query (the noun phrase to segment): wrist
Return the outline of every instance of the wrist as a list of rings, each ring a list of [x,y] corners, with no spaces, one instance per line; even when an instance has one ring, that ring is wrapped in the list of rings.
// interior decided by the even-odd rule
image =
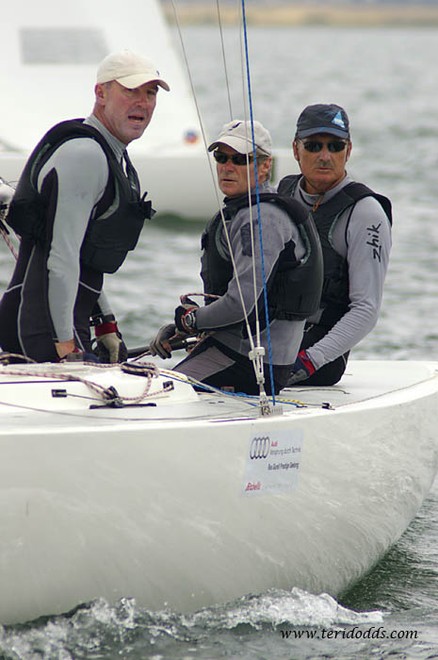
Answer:
[[[197,306],[179,305],[175,310],[175,314],[174,321],[178,331],[189,334],[196,334],[197,329],[196,314]]]
[[[197,329],[196,320],[196,313],[193,309],[192,311],[188,311],[182,318],[183,326],[185,326],[188,331],[190,332]]]
[[[298,352],[298,357],[304,366],[310,377],[316,370],[316,368],[312,361],[310,357],[307,353],[306,350],[302,350]]]
[[[118,327],[116,321],[110,321],[104,322],[99,324],[95,326],[95,336],[98,338],[105,335],[112,333],[118,333]]]
[[[100,313],[92,316],[91,315],[90,324],[92,326],[97,326],[110,322],[115,322],[116,320],[114,315],[113,314],[109,314],[105,315],[101,313]]]

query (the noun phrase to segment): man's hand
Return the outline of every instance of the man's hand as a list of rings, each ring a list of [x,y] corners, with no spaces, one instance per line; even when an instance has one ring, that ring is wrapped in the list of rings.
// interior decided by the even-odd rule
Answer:
[[[60,342],[55,342],[55,348],[60,359],[64,358],[67,355],[74,352],[76,347],[75,345],[75,341],[72,337],[72,339]]]
[[[316,369],[308,355],[305,350],[301,350],[298,354],[295,362],[292,369],[287,385],[288,386],[294,385],[300,382],[305,380],[315,373]]]
[[[128,351],[121,334],[115,321],[110,321],[108,322],[104,322],[95,326],[95,334],[97,341],[97,347],[96,351],[100,362],[105,363],[120,363],[126,361],[128,357]]]
[[[161,327],[154,338],[149,345],[149,353],[153,356],[157,355],[164,359],[171,358],[172,349],[168,339],[175,337],[177,332],[175,324],[169,324]]]

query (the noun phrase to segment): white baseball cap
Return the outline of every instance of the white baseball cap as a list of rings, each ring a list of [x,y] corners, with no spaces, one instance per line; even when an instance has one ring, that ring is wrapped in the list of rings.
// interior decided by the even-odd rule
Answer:
[[[170,92],[170,87],[165,81],[160,78],[160,74],[153,63],[148,59],[129,50],[123,50],[121,51],[107,55],[100,64],[98,68],[96,82],[101,83],[116,81],[123,86],[129,89],[133,89],[149,82],[155,82],[165,90]]]
[[[232,148],[239,153],[246,154],[252,153],[254,149],[252,138],[252,132],[251,121],[233,120],[223,126],[222,130],[218,138],[208,147],[208,151],[212,151],[222,143]],[[255,146],[260,155],[270,156],[272,153],[272,142],[270,134],[259,121],[253,121],[254,135]]]

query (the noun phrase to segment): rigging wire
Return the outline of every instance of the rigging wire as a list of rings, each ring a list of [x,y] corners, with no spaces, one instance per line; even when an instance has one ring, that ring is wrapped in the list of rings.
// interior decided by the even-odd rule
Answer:
[[[268,307],[267,287],[264,258],[263,241],[263,233],[261,220],[260,197],[260,192],[258,176],[258,166],[256,156],[256,146],[255,139],[252,94],[249,58],[248,35],[246,17],[245,0],[241,0],[241,9],[244,44],[244,50],[246,69],[246,74],[247,94],[253,150],[254,162],[255,188],[255,193],[257,209],[258,229],[259,236],[261,275],[262,279],[265,317],[267,338],[268,354],[269,373],[271,384],[272,398],[273,404],[275,407],[275,400],[273,370],[272,347],[270,332],[270,323]],[[249,200],[251,196],[250,188],[248,186]],[[256,299],[256,312],[258,307]],[[252,207],[250,203],[250,215]],[[257,317],[257,325],[260,321]],[[251,228],[253,223],[251,217]],[[258,344],[260,347],[260,340]]]
[[[233,270],[236,276],[236,284],[243,312],[245,325],[252,352],[255,349],[244,299],[237,270],[226,220],[224,215],[222,202],[220,197],[220,193],[216,177],[213,171],[212,160],[208,158],[208,162],[212,181],[214,186],[219,211],[229,254]],[[182,50],[184,62],[189,80],[199,122],[201,129],[205,151],[208,156],[208,145],[195,89],[183,38],[177,11],[175,5],[174,0],[172,0],[172,5],[175,22]],[[242,97],[245,98],[245,92]],[[221,21],[220,12],[219,19]],[[229,84],[227,80],[228,89]]]
[[[215,192],[216,200],[219,208],[221,208],[220,192],[214,174],[212,160],[208,156],[208,144],[199,106],[196,92],[191,73],[184,41],[182,35],[180,23],[174,0],[171,0],[172,9],[182,52],[186,71],[187,73],[198,120],[201,132],[203,144],[207,155],[207,160]]]
[[[270,412],[264,387],[263,356],[265,351],[260,342],[260,326],[258,312],[255,261],[253,263],[254,301],[256,346],[251,330],[245,302],[238,275],[227,224],[224,214],[217,181],[213,168],[212,161],[209,157],[208,162],[222,224],[244,317],[244,321],[250,346],[249,357],[253,364],[257,381],[260,389],[260,402],[262,414],[269,414]],[[256,188],[257,211],[261,260],[261,273],[267,330],[267,337],[270,379],[273,405],[275,406],[275,401],[272,359],[272,350],[267,303],[267,292],[263,251],[263,241],[260,217],[261,217],[257,166],[251,91],[249,65],[247,30],[245,11],[245,0],[241,2],[241,11],[244,41],[241,34],[241,48],[242,78],[242,96],[244,100],[244,113],[246,122],[249,114],[251,127],[251,140],[253,147]],[[195,89],[177,11],[174,0],[171,1],[174,17],[182,51],[183,57],[200,126],[205,150],[208,157],[208,145]],[[222,27],[222,20],[218,4],[218,20],[220,27],[222,55],[225,61],[226,83],[230,115],[232,111],[229,82],[228,78]],[[251,239],[254,253],[253,214],[252,203],[249,204]],[[247,167],[249,202],[251,199],[250,174]]]
[[[232,104],[231,101],[230,88],[227,63],[225,52],[224,39],[222,25],[222,21],[220,7],[220,0],[216,0],[217,16],[219,28],[223,63],[227,94],[228,98],[229,116],[231,121],[233,118]]]
[[[226,241],[233,271],[236,275],[236,282],[239,298],[243,313],[245,325],[252,351],[255,350],[245,303],[238,275],[227,224],[224,214],[220,191],[213,167],[212,159],[208,156],[208,144],[199,106],[196,92],[185,46],[178,15],[174,0],[171,0],[175,23],[181,47],[186,70],[187,73],[199,123],[201,130],[202,138],[212,181]],[[223,57],[225,57],[225,50],[223,40],[222,47]],[[222,24],[220,11],[218,14],[218,19],[220,24]],[[227,77],[226,84],[229,96],[229,82]],[[224,35],[222,29],[220,34]]]

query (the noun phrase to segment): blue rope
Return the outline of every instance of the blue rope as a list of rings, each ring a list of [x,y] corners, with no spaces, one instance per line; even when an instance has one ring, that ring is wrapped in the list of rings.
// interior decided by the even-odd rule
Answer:
[[[244,38],[245,58],[248,93],[249,110],[253,148],[255,179],[256,184],[255,189],[257,209],[257,215],[259,231],[259,239],[261,258],[261,270],[266,322],[270,383],[271,381],[271,387],[273,406],[275,404],[272,348],[270,330],[270,322],[268,308],[267,283],[266,282],[264,258],[262,225],[261,221],[260,198],[260,193],[258,179],[258,169],[256,157],[256,147],[254,129],[254,123],[250,74],[246,19],[245,6],[245,0],[241,0],[242,10],[242,18]]]

